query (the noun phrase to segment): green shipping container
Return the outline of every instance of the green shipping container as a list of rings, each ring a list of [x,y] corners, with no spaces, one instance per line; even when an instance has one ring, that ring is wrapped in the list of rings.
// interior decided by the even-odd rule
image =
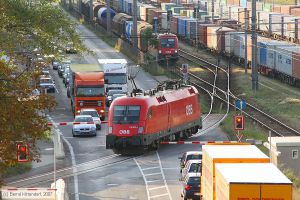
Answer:
[[[272,4],[268,3],[265,3],[263,6],[263,11],[270,12],[272,12]]]

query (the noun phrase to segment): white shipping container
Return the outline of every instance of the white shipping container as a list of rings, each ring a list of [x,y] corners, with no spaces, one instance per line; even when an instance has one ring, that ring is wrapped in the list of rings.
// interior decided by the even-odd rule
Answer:
[[[167,15],[167,13],[162,13],[161,18],[161,28],[165,30],[167,30],[168,26]]]
[[[264,11],[257,11],[257,28],[262,31],[268,31],[269,29],[269,14],[271,13]]]
[[[226,32],[225,35],[225,52],[232,55],[234,54],[234,50],[235,44],[234,35],[241,34],[243,34],[243,32]]]
[[[296,22],[295,22],[298,18],[298,30],[300,27],[300,17],[297,17],[289,15],[284,15],[286,16],[282,16],[282,20],[283,24],[282,23],[283,32],[283,36],[288,37],[294,38],[296,37],[295,35],[297,34],[295,34],[297,30],[294,28],[296,28],[295,25]]]
[[[276,13],[270,13],[269,18],[269,30],[271,33],[275,33],[279,35],[281,35],[281,28],[282,22],[281,20],[283,15],[284,17],[284,14]]]
[[[241,58],[245,58],[245,35],[243,34],[239,34],[241,35],[235,35],[236,43],[235,42],[236,46],[235,51],[235,55]],[[248,34],[247,37],[247,46],[251,45],[251,34]],[[249,55],[249,52],[248,53]]]
[[[271,69],[276,69],[276,65],[277,53],[281,51],[277,49],[280,47],[284,47],[295,46],[294,44],[290,44],[286,42],[274,41],[272,43],[268,43],[267,45],[266,52],[266,60],[267,66]]]
[[[239,8],[243,8],[239,6],[231,5],[233,6],[229,6],[229,19],[236,19],[237,21],[238,17],[238,12]]]
[[[275,70],[284,74],[292,76],[292,48],[295,48],[293,47],[277,47],[276,50],[277,57],[276,58],[276,63]]]

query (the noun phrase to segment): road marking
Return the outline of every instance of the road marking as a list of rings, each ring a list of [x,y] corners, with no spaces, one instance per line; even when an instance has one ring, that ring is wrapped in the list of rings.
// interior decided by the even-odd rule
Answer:
[[[151,198],[151,199],[160,197],[170,195],[168,193],[164,193],[166,194],[162,194],[149,197]]]
[[[160,175],[162,173],[160,172],[158,173],[146,174],[144,175],[147,176]]]
[[[142,169],[142,171],[151,170],[152,169],[156,169],[160,167],[148,167],[150,168],[146,168]]]
[[[145,181],[148,183],[152,183],[156,182],[163,181],[163,179],[157,179],[158,180]]]
[[[164,170],[181,170],[178,168],[161,168]]]
[[[157,187],[149,188],[150,191],[153,190],[164,188],[166,187],[164,186],[161,186]]]
[[[47,151],[51,151],[55,148],[46,148],[43,150]]]
[[[163,172],[161,161],[160,157],[157,151],[156,152],[158,159],[159,164],[162,174],[163,178],[166,188],[168,195],[170,199],[171,200],[172,200],[172,197],[169,190],[166,180],[165,176]]]
[[[111,183],[109,184],[106,185],[108,186],[118,186],[120,184]]]
[[[72,146],[69,142],[63,135],[58,127],[54,124],[55,129],[57,130],[66,144],[67,144],[70,151],[71,156],[72,166],[74,181],[74,186],[75,200],[79,200],[79,197],[78,182],[77,170],[75,156],[74,151]],[[53,119],[48,114],[48,117],[52,123],[54,123]]]
[[[142,170],[141,166],[140,166],[135,158],[134,159],[134,160],[138,167],[141,172],[142,175],[144,180],[147,194],[147,199],[150,200],[150,195],[147,182]]]

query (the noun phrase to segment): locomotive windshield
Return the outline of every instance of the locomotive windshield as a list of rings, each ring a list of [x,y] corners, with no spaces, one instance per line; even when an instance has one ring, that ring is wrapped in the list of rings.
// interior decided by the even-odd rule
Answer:
[[[140,106],[115,106],[113,112],[113,124],[134,124],[139,122],[140,112]]]
[[[175,38],[161,38],[160,43],[161,41],[161,47],[164,48],[174,48],[175,46]]]

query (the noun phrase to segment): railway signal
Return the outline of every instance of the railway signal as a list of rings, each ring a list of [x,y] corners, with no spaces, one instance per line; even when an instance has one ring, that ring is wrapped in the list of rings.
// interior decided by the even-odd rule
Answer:
[[[17,144],[17,161],[20,162],[28,162],[29,160],[29,155],[28,144]]]
[[[236,115],[235,117],[234,115],[234,129],[239,131],[240,130],[244,130],[245,121],[244,120],[244,116],[240,115]]]

